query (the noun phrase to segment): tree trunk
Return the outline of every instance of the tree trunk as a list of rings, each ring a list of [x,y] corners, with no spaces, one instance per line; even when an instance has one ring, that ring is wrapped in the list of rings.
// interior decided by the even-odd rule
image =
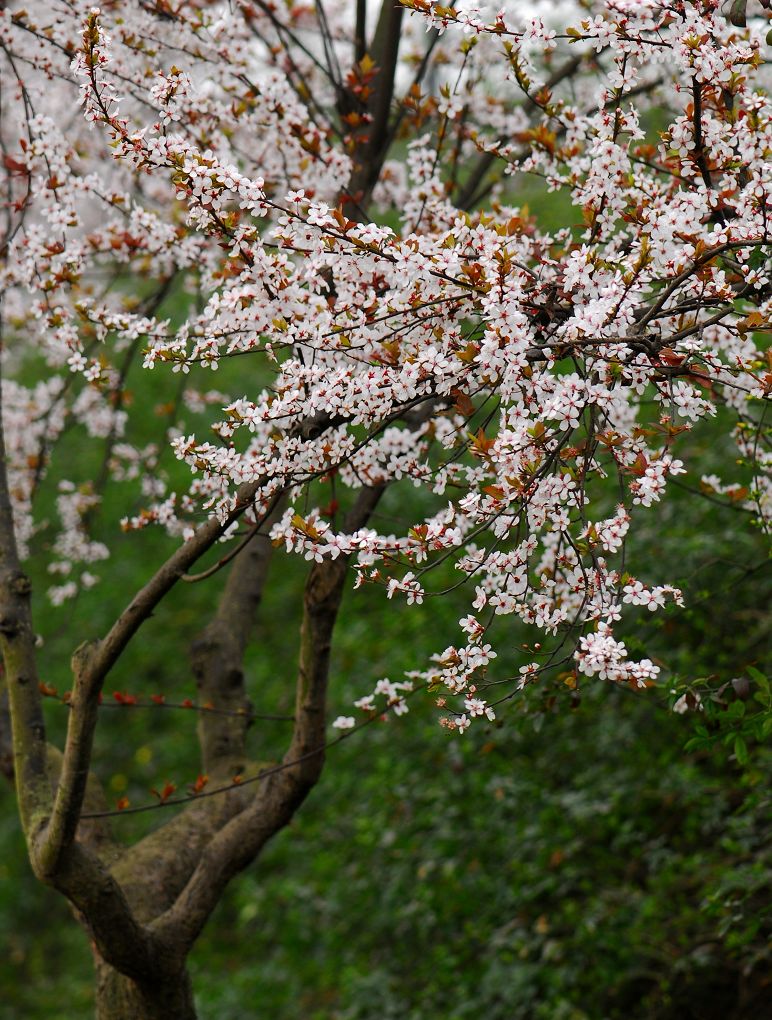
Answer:
[[[139,985],[98,958],[95,960],[96,976],[96,1020],[196,1020],[191,983],[186,970],[165,984],[153,983]]]

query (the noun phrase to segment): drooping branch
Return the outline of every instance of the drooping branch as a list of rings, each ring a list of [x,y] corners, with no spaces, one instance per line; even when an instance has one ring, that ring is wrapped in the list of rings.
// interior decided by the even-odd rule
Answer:
[[[174,552],[135,596],[113,625],[105,638],[94,644],[89,656],[88,670],[100,678],[100,684],[143,622],[150,617],[161,600],[187,572],[192,565],[213,546],[229,527],[253,505],[257,494],[267,479],[261,478],[239,486],[232,509],[222,518],[212,516],[195,531],[194,535]],[[288,437],[306,440],[317,439],[327,430],[348,421],[348,416],[334,415],[322,411],[298,420],[287,432]],[[412,426],[433,406],[432,398],[421,397],[400,406],[378,428],[403,418]],[[271,513],[282,494],[277,493],[267,514]],[[416,405],[422,405],[425,410],[416,414]]]
[[[254,503],[257,494],[266,481],[265,477],[253,481],[242,483],[237,490],[232,509],[222,517],[212,516],[196,530],[194,534],[169,557],[135,596],[113,625],[104,639],[95,644],[89,657],[88,669],[102,682],[142,623],[149,618],[162,599],[190,569]],[[314,438],[340,421],[324,413],[318,413],[300,420],[288,432],[289,436],[305,439]],[[276,493],[268,513],[272,511],[281,495]]]

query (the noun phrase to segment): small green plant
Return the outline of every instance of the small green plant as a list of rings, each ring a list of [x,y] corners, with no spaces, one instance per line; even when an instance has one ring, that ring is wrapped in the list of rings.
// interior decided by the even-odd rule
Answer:
[[[748,665],[745,671],[748,676],[741,676],[716,686],[714,677],[703,677],[686,684],[678,684],[671,690],[671,708],[676,712],[692,711],[699,714],[695,724],[695,735],[684,745],[687,752],[712,749],[719,745],[730,748],[738,764],[743,767],[748,765],[753,746],[764,744],[772,731],[772,694],[768,677],[757,668]]]

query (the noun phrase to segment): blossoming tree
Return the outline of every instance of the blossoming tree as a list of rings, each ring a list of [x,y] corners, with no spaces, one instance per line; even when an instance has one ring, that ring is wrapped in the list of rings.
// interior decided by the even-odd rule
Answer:
[[[3,458],[0,486],[0,625],[19,810],[33,871],[68,898],[94,945],[99,1017],[194,1017],[185,958],[227,884],[292,817],[321,773],[326,746],[428,691],[443,726],[458,733],[496,713],[550,670],[644,689],[656,682],[659,665],[630,655],[618,631],[626,615],[682,599],[664,564],[636,563],[625,540],[665,497],[673,475],[744,508],[753,527],[768,529],[772,504],[764,407],[772,392],[770,249],[772,123],[763,56],[770,3],[739,0],[591,0],[490,10],[418,0],[278,5],[257,0],[105,0],[100,10],[78,0],[1,5]],[[131,847],[121,842],[121,820],[103,799],[90,766],[103,684],[140,628],[177,583],[220,583],[189,660],[198,688],[200,775],[189,796],[158,793],[165,824]],[[405,607],[448,592],[448,565],[470,595],[456,640],[398,682],[376,677],[352,707],[332,693],[333,723],[327,713],[331,640],[344,588],[374,586]],[[105,634],[74,634],[70,690],[61,695],[39,677],[32,611],[53,613],[112,570],[109,544],[94,537],[107,488],[133,483],[122,529],[164,528],[174,545]],[[308,561],[295,675],[296,709],[284,759],[269,768],[254,765],[244,658],[273,550],[282,548]],[[169,394],[158,443],[140,443],[126,378],[139,361],[148,380],[162,376]],[[705,476],[683,440],[719,409],[736,446],[725,477]],[[521,175],[535,176],[574,209],[564,228],[546,231],[517,200]],[[86,480],[56,457],[61,437],[72,427],[102,452],[100,470]],[[42,698],[56,694],[69,708],[66,741],[58,751],[46,739]],[[401,489],[404,522],[376,528],[378,502]],[[42,560],[54,583],[32,601],[25,560]],[[510,617],[535,633],[528,655],[514,646]],[[51,478],[57,494],[40,504]]]

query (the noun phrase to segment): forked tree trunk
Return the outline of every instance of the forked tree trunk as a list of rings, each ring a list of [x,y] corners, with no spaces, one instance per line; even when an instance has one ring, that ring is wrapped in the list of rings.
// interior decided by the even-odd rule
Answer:
[[[98,958],[95,962],[96,972],[96,1020],[196,1020],[191,982],[186,970],[163,984],[151,984],[140,986]]]

